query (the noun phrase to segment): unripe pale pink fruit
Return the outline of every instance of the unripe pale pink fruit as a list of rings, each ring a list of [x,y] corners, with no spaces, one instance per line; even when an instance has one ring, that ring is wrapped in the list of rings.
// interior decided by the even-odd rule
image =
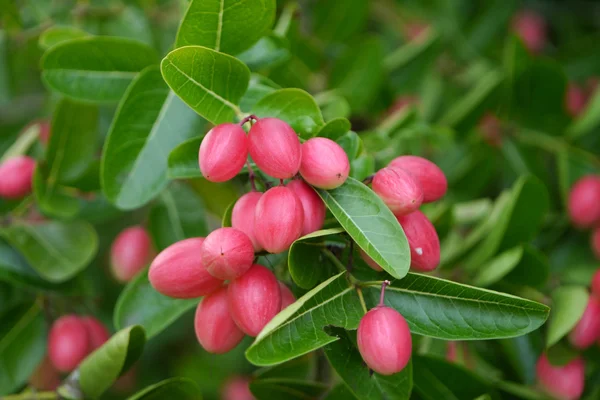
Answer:
[[[308,140],[302,144],[302,161],[300,167],[300,174],[309,184],[322,189],[333,189],[342,185],[346,180],[349,174],[350,169],[350,165],[348,157],[342,147],[335,142],[329,139],[320,137],[316,137]]]
[[[213,277],[224,280],[233,280],[244,274],[252,265],[254,258],[254,249],[251,241],[246,234],[239,230],[234,228],[218,228],[207,236],[204,241],[201,250],[202,261],[205,267]]]
[[[587,101],[587,94],[583,87],[580,86],[572,82],[568,84],[565,96],[565,106],[568,113],[573,117],[578,117],[585,108]]]
[[[245,336],[243,332],[239,329],[233,320],[228,309],[227,288],[223,287],[217,291],[203,298],[197,308],[194,321],[196,335],[199,342],[204,349],[210,353],[219,354],[225,353],[231,350],[237,346]]]
[[[413,270],[425,272],[433,270],[439,265],[440,259],[440,244],[438,236],[434,226],[425,215],[420,210],[407,215],[398,217],[398,220],[402,227],[407,237],[411,253],[411,267]]]
[[[403,169],[411,174],[416,180],[420,182],[423,193],[423,202],[426,203],[436,201],[445,195],[447,188],[447,180],[442,170],[434,163],[422,157],[407,155],[409,156],[401,156],[396,158],[390,162],[389,166]]]
[[[284,283],[280,282],[279,281],[279,285],[281,293],[281,310],[285,309],[287,307],[292,304],[297,300],[291,291]]]
[[[549,361],[546,354],[542,354],[538,360],[536,366],[537,378],[543,390],[554,398],[560,400],[575,400],[579,399],[584,390],[585,370],[584,360],[579,357],[562,366],[553,366]]]
[[[32,179],[36,164],[35,160],[26,156],[16,156],[18,157],[9,158],[0,165],[0,197],[7,199],[19,199],[26,196],[32,192]]]
[[[252,159],[260,169],[268,175],[280,179],[290,179],[297,173],[300,167],[301,157],[301,145],[297,135],[293,129],[285,122],[276,118],[263,118],[255,122],[249,132],[249,152]]]
[[[206,135],[202,141],[199,151],[199,165],[203,176],[208,180],[212,182],[223,182],[231,179],[237,175],[243,167],[247,159],[248,153],[248,139],[245,132],[241,126],[230,123],[218,125],[211,129]]]
[[[293,242],[301,236],[303,228],[304,216],[302,203],[294,193],[288,187],[278,186],[270,189],[262,195],[256,206],[255,213],[255,232],[256,238],[261,247],[271,253],[280,253],[288,249]]]
[[[577,181],[570,190],[568,202],[568,211],[572,222],[577,226],[583,228],[590,227],[600,220],[600,177],[595,175],[587,175]]]
[[[376,271],[383,271],[383,270],[380,265],[375,262],[375,260],[374,260],[361,249],[359,249],[359,252],[361,257],[369,267]]]
[[[151,241],[150,237],[144,228],[140,226],[134,226],[124,230],[117,236],[112,245],[111,252],[111,269],[114,276],[119,282],[128,282],[151,262],[153,254]]]
[[[204,238],[190,238],[178,242],[165,249],[155,258],[150,267],[148,275],[151,285],[159,292],[167,296],[178,298],[193,298],[207,295],[221,287],[224,282],[209,274],[206,268],[203,264],[201,256],[201,249]]]
[[[49,391],[54,390],[60,385],[61,381],[60,374],[54,367],[47,356],[45,356],[32,375],[29,379],[29,384],[33,387],[38,390],[45,391]]]
[[[535,12],[524,10],[515,15],[512,20],[512,29],[521,39],[527,49],[533,53],[537,53],[542,51],[546,43],[547,38],[546,25],[544,18]]]
[[[590,239],[590,244],[593,252],[596,257],[596,258],[600,260],[600,226],[593,228],[593,230]]]
[[[593,276],[591,286],[592,290],[592,294],[597,297],[600,297],[600,269],[598,269]]]
[[[281,304],[282,298],[279,284],[274,274],[267,268],[261,265],[255,264],[244,275],[230,283],[227,294],[229,310],[233,319],[238,327],[245,333],[251,336],[255,337],[264,327],[281,309]]]
[[[110,334],[108,330],[100,321],[93,317],[88,316],[86,317],[81,317],[80,319],[85,325],[88,336],[89,345],[90,345],[89,351],[91,352],[102,346],[103,344],[107,342],[110,337]]]
[[[257,192],[249,192],[238,199],[233,208],[231,222],[232,220],[232,227],[244,232],[252,242],[255,252],[259,252],[263,250],[262,246],[258,242],[255,232],[255,214],[256,206],[263,193]]]
[[[222,400],[255,400],[255,398],[252,394],[249,388],[249,379],[242,377],[234,377],[226,382],[223,388],[222,393]]]
[[[422,203],[423,199],[423,191],[419,182],[408,172],[400,168],[387,167],[380,170],[374,175],[372,182],[372,190],[379,196],[395,215],[404,215],[412,212],[418,209]]]
[[[569,335],[569,340],[573,346],[579,349],[586,349],[595,343],[600,337],[600,300],[593,295],[590,295],[586,308],[583,315]]]
[[[90,341],[86,326],[80,318],[74,315],[67,315],[60,318],[54,322],[48,336],[48,355],[54,367],[61,372],[69,372],[76,368],[79,364],[90,352]]]
[[[326,207],[322,199],[318,195],[315,190],[303,181],[298,179],[288,183],[287,187],[293,191],[301,202],[303,209],[304,219],[302,231],[303,236],[321,229],[324,223],[326,212]]]

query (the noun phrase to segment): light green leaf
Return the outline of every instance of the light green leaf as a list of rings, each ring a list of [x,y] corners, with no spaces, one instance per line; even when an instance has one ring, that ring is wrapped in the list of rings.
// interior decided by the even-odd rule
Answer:
[[[596,90],[588,101],[582,114],[575,119],[568,128],[567,132],[567,136],[571,138],[577,138],[590,132],[600,124],[600,90]]]
[[[199,168],[199,160],[198,158],[199,148],[204,136],[203,134],[202,136],[189,139],[181,143],[170,152],[168,160],[168,169],[167,174],[170,179],[180,179],[201,178],[202,174]]]
[[[329,121],[324,125],[321,128],[317,134],[317,136],[321,137],[325,137],[335,141],[351,130],[351,124],[349,120],[345,118],[339,117]]]
[[[271,34],[263,37],[250,48],[244,52],[237,55],[238,59],[246,64],[251,70],[255,71],[263,69],[275,67],[287,61],[291,56],[290,49],[290,45],[287,39],[273,34]]]
[[[316,399],[326,392],[327,388],[325,384],[317,382],[312,382],[294,379],[284,378],[268,378],[266,379],[259,379],[255,380],[250,383],[250,390],[257,400],[297,400]]]
[[[552,311],[548,325],[548,331],[546,341],[546,346],[549,347],[555,344],[573,329],[583,314],[587,305],[589,296],[588,292],[585,287],[577,286],[563,286],[555,289],[552,294]]]
[[[343,135],[335,141],[343,148],[347,155],[350,161],[353,161],[359,154],[363,146],[362,141],[358,134],[352,131],[348,131]]]
[[[35,142],[38,139],[40,131],[40,125],[36,123],[26,128],[24,132],[19,135],[15,141],[4,153],[0,159],[0,163],[2,163],[8,159],[26,154],[29,149]]]
[[[280,88],[281,87],[269,79],[259,74],[253,73],[251,75],[248,89],[240,101],[240,106],[243,111],[250,112],[261,99]]]
[[[55,26],[49,28],[42,33],[39,38],[38,43],[41,49],[47,50],[52,47],[56,45],[67,41],[84,37],[89,36],[88,33],[75,27],[71,26]]]
[[[487,287],[499,281],[513,269],[515,268],[520,261],[523,255],[523,248],[519,246],[502,253],[479,267],[476,275],[471,282],[474,286]]]
[[[126,400],[163,400],[168,398],[180,400],[201,400],[202,398],[200,389],[194,381],[186,378],[172,378],[160,382],[156,384],[149,386],[130,397]]]

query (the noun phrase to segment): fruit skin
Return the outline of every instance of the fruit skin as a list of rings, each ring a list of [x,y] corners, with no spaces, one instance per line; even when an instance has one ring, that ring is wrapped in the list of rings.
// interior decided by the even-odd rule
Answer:
[[[400,168],[393,168],[387,167],[378,171],[374,176],[372,182],[372,190],[379,196],[395,215],[404,215],[412,212],[418,209],[422,203],[423,199],[423,191],[419,182],[408,172]]]
[[[359,252],[361,257],[369,267],[376,271],[383,271],[383,270],[380,265],[375,262],[375,260],[374,260],[361,249],[359,249]]]
[[[288,249],[293,242],[301,236],[303,228],[304,218],[303,206],[301,202],[291,189],[283,186],[278,186],[270,189],[262,195],[255,208],[255,232],[256,238],[260,246],[270,253],[280,253]]]
[[[217,125],[210,130],[203,139],[199,149],[199,166],[203,176],[208,180],[212,182],[223,182],[231,179],[237,175],[243,167],[247,159],[249,142],[245,132],[241,126],[230,123]]]
[[[316,137],[308,140],[302,144],[302,160],[300,166],[300,173],[306,182],[316,187],[323,189],[333,189],[342,185],[348,177],[350,169],[350,164],[347,155],[341,146],[329,139],[320,137]]]
[[[274,274],[267,268],[258,264],[254,264],[244,275],[230,283],[227,294],[229,309],[232,317],[236,324],[242,331],[250,336],[255,337],[264,327],[281,309],[282,298],[279,284]]]
[[[579,399],[584,390],[585,368],[585,364],[583,359],[579,357],[571,361],[567,364],[563,366],[553,366],[549,361],[546,354],[542,354],[538,360],[536,366],[537,378],[544,391],[555,398],[561,400],[574,400]]]
[[[127,282],[131,280],[152,261],[153,251],[150,237],[146,230],[140,226],[133,226],[122,231],[115,239],[111,248],[111,269],[114,277],[121,282]]]
[[[213,277],[208,272],[202,262],[201,255],[201,250],[204,239],[199,237],[186,239],[173,244],[162,251],[153,261],[149,270],[148,277],[151,284],[157,291],[167,296],[178,298],[193,298],[207,295],[221,287],[223,283],[223,281]]]
[[[285,309],[287,307],[292,304],[297,300],[291,291],[284,283],[280,282],[279,281],[279,285],[281,294],[281,310]]]
[[[263,194],[259,192],[249,192],[238,199],[233,208],[232,213],[232,227],[237,229],[245,233],[249,237],[253,244],[255,252],[259,252],[263,250],[262,246],[258,242],[255,232],[255,224],[254,222],[256,206]]]
[[[110,334],[106,327],[98,320],[93,317],[88,316],[86,317],[81,317],[80,319],[86,327],[86,331],[88,336],[89,346],[90,346],[89,351],[91,352],[102,346],[110,338]]]
[[[423,192],[423,203],[428,203],[438,200],[445,195],[447,188],[447,180],[442,170],[434,163],[422,157],[406,155],[398,157],[391,161],[388,166],[403,169],[411,174],[421,185]]]
[[[592,234],[590,238],[590,244],[593,252],[597,259],[600,260],[600,225],[599,227],[595,227],[592,232]]]
[[[590,227],[600,220],[600,176],[592,175],[588,175],[579,179],[572,187],[569,194],[568,203],[568,210],[571,220],[576,227],[585,228]]]
[[[357,343],[359,351],[363,359],[370,368],[381,375],[390,375],[401,371],[410,360],[412,348],[412,340],[407,322],[402,315],[392,308],[384,306],[379,306],[370,310],[360,321],[357,334]]]
[[[90,352],[90,340],[85,323],[75,315],[66,315],[55,321],[49,333],[48,340],[48,356],[53,366],[58,370],[62,372],[69,372],[76,368],[79,364]]]
[[[5,160],[0,166],[0,175],[3,179],[0,179],[0,198],[11,199],[19,199],[29,195],[32,191],[32,181],[33,175],[36,165],[36,161],[28,156],[17,156]]]
[[[201,252],[202,261],[207,270],[213,277],[224,280],[232,280],[244,274],[252,265],[254,257],[254,248],[252,243],[246,234],[239,230],[234,228],[219,228],[209,234],[205,239],[202,245]]]
[[[597,297],[600,297],[600,269],[598,269],[594,274],[592,280],[591,286],[592,290],[592,294]]]
[[[538,53],[542,51],[546,43],[547,38],[546,25],[544,18],[540,15],[532,11],[524,10],[519,12],[513,17],[511,25],[512,29],[522,40],[526,48],[533,53]]]
[[[227,381],[223,387],[222,394],[222,400],[255,400],[255,398],[250,391],[249,386],[250,381],[248,378],[240,377],[233,377]]]
[[[397,217],[407,237],[411,253],[411,269],[418,271],[425,272],[434,270],[440,264],[440,242],[435,228],[425,215],[420,211],[416,211],[408,215]]]
[[[586,349],[595,343],[600,337],[600,299],[593,295],[590,296],[584,313],[570,334],[569,339],[573,346],[579,349]]]
[[[565,107],[569,115],[573,117],[577,117],[585,109],[588,98],[587,94],[583,87],[580,86],[575,83],[570,82],[567,87],[565,98]]]
[[[280,179],[290,179],[299,171],[302,155],[301,144],[295,131],[285,122],[276,118],[263,118],[255,122],[249,132],[249,152],[252,159],[260,169],[268,175]]]
[[[304,219],[302,231],[302,236],[303,236],[321,229],[324,223],[326,212],[326,208],[325,204],[312,187],[301,180],[298,179],[291,181],[286,186],[294,192],[302,204]]]
[[[199,304],[196,311],[194,325],[197,338],[202,347],[207,351],[211,353],[218,354],[226,353],[236,347],[246,335],[237,327],[230,314],[228,309],[227,288],[224,287],[205,297]]]

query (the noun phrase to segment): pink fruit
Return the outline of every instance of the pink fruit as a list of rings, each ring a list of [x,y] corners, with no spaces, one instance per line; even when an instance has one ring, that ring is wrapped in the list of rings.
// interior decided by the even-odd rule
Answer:
[[[36,164],[35,160],[26,156],[18,156],[5,160],[0,166],[0,197],[8,199],[18,199],[26,196],[32,192],[32,179]]]
[[[303,221],[302,235],[306,235],[322,228],[325,219],[326,211],[326,207],[322,199],[318,195],[315,190],[303,181],[298,179],[292,181],[287,184],[287,187],[293,191],[300,201],[303,207],[304,223]]]
[[[320,137],[316,137],[308,140],[302,144],[302,161],[300,167],[300,174],[309,184],[322,189],[333,189],[342,185],[347,179],[350,169],[350,164],[347,155],[341,146],[329,139]]]
[[[577,226],[583,228],[590,227],[600,220],[600,176],[592,175],[588,175],[579,179],[572,187],[569,194],[568,203],[568,211],[572,222]]]
[[[359,252],[361,257],[369,267],[376,271],[383,271],[383,269],[374,260],[361,249],[359,249]]]
[[[131,280],[151,262],[153,254],[151,241],[150,237],[144,228],[140,226],[134,226],[124,230],[117,236],[112,245],[111,252],[111,266],[112,272],[116,279],[121,282],[127,282]]]
[[[600,227],[595,227],[592,232],[592,234],[590,238],[590,242],[592,250],[596,258],[600,260]]]
[[[255,213],[255,232],[256,238],[260,246],[270,253],[280,253],[288,249],[293,242],[302,235],[304,216],[302,203],[294,193],[288,187],[278,186],[270,189],[262,195],[256,206]]]
[[[197,338],[202,347],[208,352],[218,354],[226,353],[236,347],[244,337],[244,333],[237,327],[230,314],[228,307],[227,292],[227,288],[223,287],[217,291],[205,297],[198,306],[196,311],[194,324]]]
[[[54,367],[61,372],[69,372],[76,368],[79,364],[90,352],[90,341],[85,323],[75,315],[66,315],[55,321],[49,333],[48,340],[48,356]]]
[[[166,248],[155,258],[150,267],[148,277],[151,284],[157,291],[167,296],[178,298],[193,298],[207,295],[221,287],[223,283],[223,281],[213,277],[208,272],[202,262],[201,253],[202,244],[205,238],[190,238],[178,242]]]
[[[242,377],[234,377],[226,382],[223,388],[222,395],[222,400],[255,400],[255,398],[252,394],[249,388],[249,379]]]
[[[404,215],[413,212],[419,208],[423,199],[423,191],[419,182],[408,172],[400,168],[387,167],[380,170],[374,175],[372,182],[372,190],[379,196],[395,215]]]
[[[457,356],[458,351],[457,350],[457,342],[453,341],[448,341],[447,344],[446,356],[446,360],[450,362],[456,362],[458,357]]]
[[[254,247],[255,252],[261,252],[263,249],[256,238],[255,229],[255,212],[256,206],[262,195],[260,192],[249,192],[238,199],[233,208],[232,213],[232,227],[244,232],[250,239]]]
[[[418,271],[425,272],[433,270],[439,265],[440,259],[440,242],[435,228],[425,215],[419,210],[407,215],[398,217],[398,220],[402,227],[406,235],[410,247],[411,257],[411,269]]]
[[[88,316],[86,317],[81,317],[80,319],[84,324],[86,328],[89,343],[90,347],[90,352],[95,350],[100,347],[107,342],[110,337],[110,333],[107,329],[100,321],[93,317]]]
[[[396,158],[390,162],[389,166],[403,169],[411,174],[416,180],[420,182],[423,192],[423,202],[427,203],[435,201],[439,199],[445,195],[447,188],[447,180],[442,170],[432,162],[422,157],[414,156],[401,156]]]
[[[223,182],[231,179],[237,175],[243,167],[247,159],[248,153],[248,139],[245,132],[241,126],[230,123],[218,125],[211,129],[206,135],[202,141],[199,151],[199,165],[203,176],[208,180],[212,182]]]
[[[255,122],[249,133],[249,152],[252,159],[261,170],[272,177],[280,179],[290,179],[297,173],[300,167],[301,157],[302,151],[300,142],[294,130],[285,122],[276,118],[263,118]]]
[[[478,124],[478,128],[482,135],[484,140],[491,146],[498,147],[502,147],[502,127],[501,122],[494,114],[490,113],[486,113],[481,119]]]
[[[202,261],[205,267],[213,277],[224,280],[232,280],[244,274],[252,265],[254,258],[254,249],[251,241],[246,234],[239,230],[234,228],[220,228],[209,234],[204,241],[201,250]]]
[[[244,275],[230,283],[227,294],[230,313],[237,326],[245,333],[251,336],[255,337],[264,327],[281,309],[281,304],[282,298],[279,284],[274,274],[267,268],[261,265],[255,264]]]
[[[280,282],[279,281],[279,285],[281,293],[281,310],[285,309],[287,307],[292,304],[297,300],[291,291],[284,283]]]
[[[520,37],[527,49],[533,53],[537,53],[542,51],[546,43],[547,37],[545,19],[537,13],[527,10],[518,12],[513,18],[511,26],[513,31]]]
[[[389,281],[384,281],[380,304],[366,313],[359,323],[357,334],[357,343],[360,354],[369,368],[382,375],[391,375],[400,372],[410,360],[412,348],[412,340],[408,324],[402,315],[392,308],[383,305],[383,292]]]
[[[419,101],[418,97],[414,96],[407,95],[403,96],[397,98],[394,102],[386,111],[385,115],[386,117],[401,111],[410,106],[418,105]]]
[[[54,390],[60,385],[61,381],[60,374],[54,367],[47,356],[45,356],[34,372],[29,379],[29,384],[36,389],[42,391],[49,391]]]
[[[40,131],[39,134],[39,139],[43,144],[47,144],[49,140],[51,132],[50,126],[50,122],[46,120],[43,120],[38,122]]]
[[[575,400],[579,399],[584,390],[585,370],[585,366],[584,361],[580,356],[563,366],[553,366],[549,361],[546,354],[542,354],[538,360],[536,367],[537,377],[541,387],[548,394],[557,399],[564,400]]]
[[[589,299],[584,313],[573,330],[571,332],[569,336],[570,341],[573,346],[579,349],[586,349],[595,343],[600,337],[600,300],[593,295]]]
[[[593,276],[591,285],[592,289],[592,294],[597,297],[600,297],[600,269],[598,269]]]
[[[587,94],[585,90],[581,87],[575,83],[570,82],[567,87],[565,99],[565,106],[568,113],[573,117],[578,117],[585,108],[587,101]]]

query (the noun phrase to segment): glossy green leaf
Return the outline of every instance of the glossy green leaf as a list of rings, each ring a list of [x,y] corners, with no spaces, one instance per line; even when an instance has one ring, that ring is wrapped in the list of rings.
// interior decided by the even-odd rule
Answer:
[[[542,251],[530,245],[525,245],[523,255],[518,265],[503,278],[504,281],[519,285],[529,286],[539,288],[544,287],[550,275],[550,268],[548,258]]]
[[[199,163],[198,158],[199,148],[204,136],[202,136],[189,139],[181,143],[170,152],[168,160],[168,169],[167,174],[170,179],[181,179],[198,178],[202,177],[199,167]]]
[[[214,124],[232,121],[235,116],[240,116],[241,111],[237,105],[248,88],[250,73],[247,67],[234,57],[200,46],[187,46],[172,51],[164,58],[161,64],[162,75],[169,86],[183,101],[199,114]]]
[[[250,383],[250,389],[257,400],[296,400],[317,399],[327,390],[327,386],[323,383],[306,381],[286,378],[268,378],[255,380]]]
[[[86,267],[95,255],[98,248],[98,239],[94,228],[87,223],[81,221],[65,222],[53,221],[33,224],[16,223],[1,231],[0,234],[19,252],[41,277],[51,282],[62,282],[72,277]]]
[[[151,67],[141,72],[128,89],[120,104],[110,129],[104,148],[101,169],[101,180],[105,196],[120,209],[132,209],[141,207],[163,190],[167,183],[168,156],[171,150],[185,140],[193,136],[203,126],[203,121],[172,92],[163,81],[158,68]]]
[[[376,166],[375,157],[372,155],[362,153],[359,157],[351,161],[350,165],[351,167],[350,172],[350,176],[358,181],[362,181],[376,172]]]
[[[362,141],[359,136],[359,135],[352,131],[350,131],[339,137],[336,141],[345,151],[350,161],[353,161],[359,154],[361,150],[362,146]]]
[[[263,37],[250,48],[242,53],[238,54],[237,58],[246,64],[251,70],[256,71],[262,69],[275,67],[287,61],[291,56],[289,43],[287,39],[273,34],[271,34]]]
[[[349,120],[345,118],[339,117],[329,121],[324,125],[322,127],[316,135],[320,137],[325,137],[335,141],[340,138],[351,130],[351,124]]]
[[[250,78],[248,89],[240,101],[240,106],[243,111],[250,112],[259,101],[263,98],[279,89],[281,87],[269,79],[259,74],[253,73]]]
[[[274,22],[276,5],[276,0],[213,0],[209,1],[199,0],[192,0],[182,21],[177,36],[176,47],[192,45],[204,46],[220,52],[235,55],[249,48],[268,32]]]
[[[157,54],[153,49],[139,42],[115,37],[86,37],[61,43],[49,49],[42,59],[42,78],[50,88],[74,99],[93,102],[115,102],[119,100],[136,74],[144,68],[158,62]]]
[[[270,117],[282,119],[288,123],[302,138],[307,139],[316,135],[321,126],[325,124],[320,110],[312,96],[302,89],[291,89],[282,89],[272,92],[261,99],[252,109],[253,114],[259,117]]]
[[[71,26],[54,26],[44,31],[40,36],[38,41],[39,45],[42,49],[46,50],[56,45],[67,41],[84,37],[89,36],[87,32]]]
[[[330,191],[318,190],[319,194],[331,212],[341,225],[356,243],[363,250],[386,271],[396,278],[401,278],[406,275],[410,266],[410,251],[405,234],[396,218],[379,197],[366,186],[353,178],[349,178],[342,186]]]
[[[577,323],[583,314],[587,305],[589,294],[585,287],[577,286],[564,286],[556,288],[552,294],[552,310],[548,324],[548,328],[546,340],[546,346],[549,347],[557,343],[563,337],[570,332]]]
[[[520,246],[507,250],[484,264],[479,268],[476,275],[471,282],[475,286],[487,287],[497,282],[517,266],[523,255],[523,248]]]
[[[315,99],[321,109],[323,116],[326,121],[330,121],[337,118],[348,118],[351,113],[351,108],[346,98],[336,91],[332,91],[322,92],[315,95]]]
[[[127,399],[128,400],[162,400],[169,398],[180,400],[202,400],[201,390],[195,382],[186,378],[171,378],[147,387]]]
[[[342,384],[338,384],[338,385],[332,388],[322,400],[351,400],[355,399],[355,398],[350,390],[346,385]]]

